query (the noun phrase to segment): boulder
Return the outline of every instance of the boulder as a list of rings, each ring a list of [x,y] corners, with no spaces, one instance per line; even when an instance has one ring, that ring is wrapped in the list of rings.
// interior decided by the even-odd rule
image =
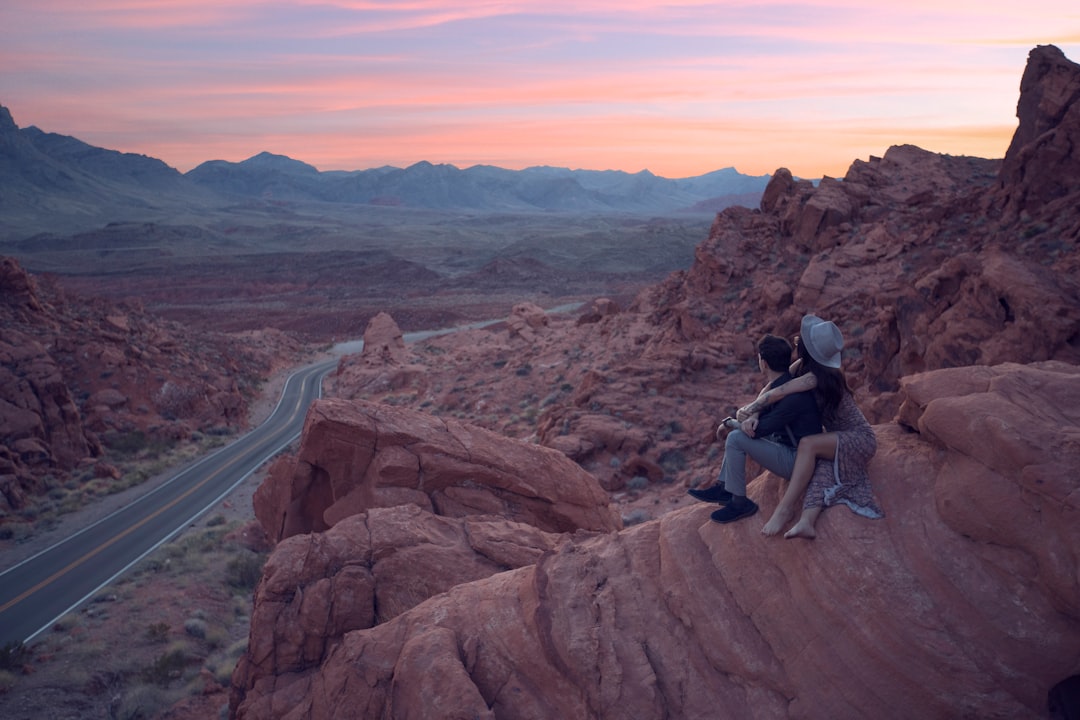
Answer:
[[[527,302],[514,305],[507,321],[508,332],[511,338],[519,338],[527,342],[535,341],[538,333],[549,325],[549,319],[545,311],[534,303]]]
[[[403,363],[407,355],[406,346],[402,332],[391,316],[383,311],[371,318],[363,335],[363,348],[361,352],[361,357],[370,362],[395,363]]]
[[[301,533],[326,530],[344,518],[376,508],[410,503],[444,516],[461,517],[477,514],[493,514],[555,533],[580,529],[607,531],[617,529],[621,523],[595,478],[558,451],[501,436],[481,428],[404,409],[369,402],[325,399],[314,402],[307,415],[300,448],[295,458],[275,464],[254,498],[255,513],[268,536],[277,540]]]
[[[457,585],[536,562],[543,553],[553,550],[562,536],[498,518],[449,518],[437,516],[410,504],[389,508],[379,508],[346,518],[326,532],[292,536],[279,543],[268,562],[256,593],[251,635],[248,650],[232,680],[239,697],[278,675],[306,671],[319,666],[329,649],[348,632],[378,625]]]

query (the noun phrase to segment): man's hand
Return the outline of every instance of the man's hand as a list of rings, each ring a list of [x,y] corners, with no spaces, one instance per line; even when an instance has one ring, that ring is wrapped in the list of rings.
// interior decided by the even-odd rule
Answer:
[[[758,424],[759,417],[755,414],[742,421],[741,426],[741,430],[749,437],[754,438]]]
[[[722,420],[716,430],[715,434],[716,440],[723,440],[728,432],[732,430],[741,428],[741,423],[735,419],[729,416]]]

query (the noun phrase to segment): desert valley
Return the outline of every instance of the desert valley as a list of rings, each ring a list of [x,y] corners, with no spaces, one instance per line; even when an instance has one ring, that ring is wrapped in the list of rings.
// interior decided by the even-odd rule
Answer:
[[[209,162],[183,175],[159,161],[16,125],[17,107],[0,115],[0,572],[258,424],[269,414],[288,371],[323,357],[337,359],[297,441],[185,532],[29,644],[0,636],[0,715],[6,718],[601,718],[1041,718],[1079,702],[1080,642],[1080,67],[1052,46],[1036,47],[1021,74],[1015,137],[999,159],[940,155],[906,144],[852,164],[843,178],[799,179],[783,168],[761,178],[724,170],[690,179],[546,168],[523,171],[427,165],[332,174],[269,152],[240,163]],[[715,425],[760,389],[755,343],[765,332],[791,337],[809,311],[837,322],[845,337],[843,368],[878,439],[869,474],[885,518],[869,520],[838,506],[823,512],[816,541],[763,537],[759,531],[784,489],[781,479],[758,468],[749,489],[763,513],[723,526],[685,492],[712,483],[723,457]],[[406,342],[421,330],[454,330]]]

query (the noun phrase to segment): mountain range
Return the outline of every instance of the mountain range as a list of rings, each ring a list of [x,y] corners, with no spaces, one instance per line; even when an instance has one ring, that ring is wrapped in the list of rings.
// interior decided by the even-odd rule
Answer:
[[[0,105],[0,240],[18,240],[37,232],[70,232],[116,221],[162,221],[189,212],[197,215],[209,208],[220,209],[251,201],[292,204],[321,203],[461,211],[475,213],[624,213],[650,215],[693,214],[710,215],[732,204],[755,205],[771,176],[748,176],[730,167],[691,178],[667,179],[645,170],[637,173],[534,167],[518,171],[482,165],[461,169],[451,165],[420,162],[405,168],[388,167],[351,171],[321,171],[309,164],[265,151],[239,163],[212,159],[184,174],[155,158],[96,147],[70,136],[45,132],[33,126],[19,129],[8,109]]]

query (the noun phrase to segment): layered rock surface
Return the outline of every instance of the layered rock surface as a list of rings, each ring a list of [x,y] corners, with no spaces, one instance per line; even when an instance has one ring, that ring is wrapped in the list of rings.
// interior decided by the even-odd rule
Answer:
[[[314,402],[307,415],[301,446],[295,458],[285,457],[276,463],[254,497],[255,514],[267,535],[275,541],[301,533],[326,530],[347,517],[375,508],[410,503],[440,515],[457,517],[488,513],[552,532],[617,529],[620,525],[596,479],[557,451],[504,438],[481,428],[375,403],[327,399]]]
[[[296,536],[275,551],[258,594],[249,660],[253,667],[278,668],[277,674],[251,674],[235,694],[236,717],[329,718],[357,712],[359,717],[492,718],[882,718],[902,706],[910,717],[1037,717],[1053,684],[1073,672],[1080,647],[1080,505],[1071,469],[1080,465],[1080,368],[1053,362],[938,371],[904,379],[900,421],[876,427],[880,448],[869,468],[887,518],[867,521],[839,506],[823,514],[816,542],[762,538],[756,521],[721,527],[708,521],[709,506],[690,507],[627,530],[568,540],[556,548],[548,536],[517,534],[517,547],[540,554],[533,563],[435,593],[447,575],[429,569],[451,555],[463,576],[494,568],[481,543],[464,546],[461,527],[418,510],[407,511],[409,532],[386,509],[351,518],[323,535]],[[397,587],[434,576],[432,598],[372,628],[375,582],[371,558],[416,549],[419,536],[431,544],[384,576]],[[775,502],[780,481],[767,473],[754,480],[750,492]],[[371,547],[379,534],[399,537],[378,552]]]

